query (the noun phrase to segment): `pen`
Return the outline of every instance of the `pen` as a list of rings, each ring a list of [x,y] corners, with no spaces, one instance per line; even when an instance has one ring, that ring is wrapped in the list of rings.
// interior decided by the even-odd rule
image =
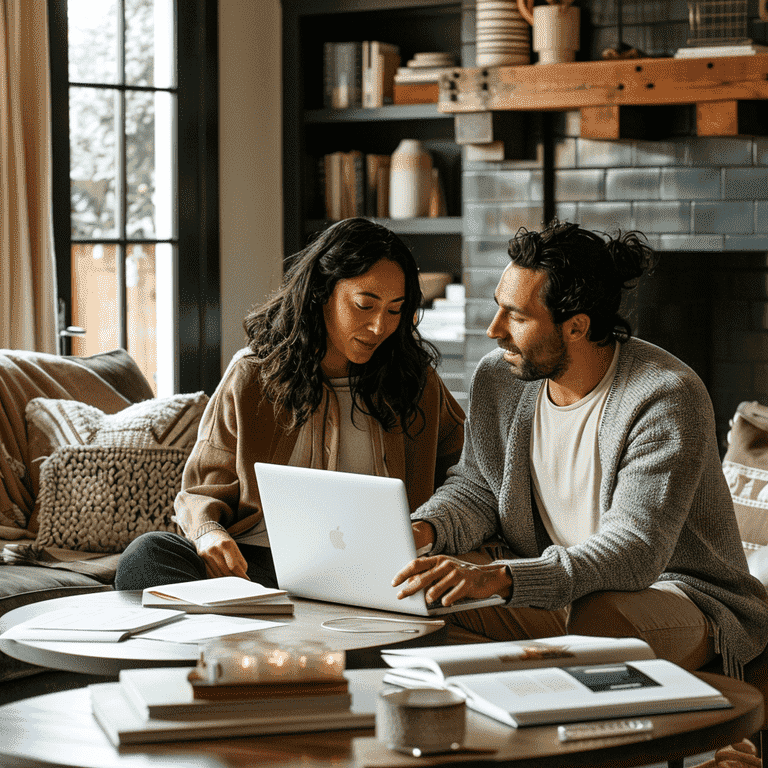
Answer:
[[[170,595],[157,591],[149,590],[149,594],[165,599],[176,601],[183,601],[182,599],[175,596]]]

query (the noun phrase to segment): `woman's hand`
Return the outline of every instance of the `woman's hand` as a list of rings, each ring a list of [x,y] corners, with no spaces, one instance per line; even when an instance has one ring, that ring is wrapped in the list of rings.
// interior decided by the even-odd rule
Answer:
[[[483,599],[498,594],[507,600],[511,595],[512,582],[505,566],[498,563],[483,565],[473,564],[447,555],[425,556],[413,561],[394,576],[392,586],[405,585],[398,594],[399,599],[416,593],[423,589],[428,604],[439,601],[446,607],[463,598]]]
[[[226,576],[234,576],[247,579],[247,563],[235,541],[230,534],[222,530],[215,530],[204,534],[194,542],[195,546],[200,557],[204,560],[208,576],[212,578]]]

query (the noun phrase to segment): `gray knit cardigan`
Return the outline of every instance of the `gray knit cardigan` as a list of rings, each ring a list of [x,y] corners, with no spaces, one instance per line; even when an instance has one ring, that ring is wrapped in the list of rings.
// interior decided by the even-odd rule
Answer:
[[[518,559],[507,561],[514,582],[510,606],[536,606],[554,611],[593,591],[639,591],[662,579],[678,584],[712,621],[716,651],[722,654],[725,674],[741,678],[744,664],[759,654],[768,642],[768,603],[763,585],[748,572],[730,494],[719,460],[711,401],[701,380],[688,366],[658,347],[632,338],[621,346],[615,378],[606,405],[598,439],[603,477],[600,488],[600,530],[581,544],[569,547],[552,545],[532,504],[530,466],[531,429],[541,381],[523,382],[513,377],[500,349],[485,356],[474,373],[463,454],[443,486],[411,516],[429,520],[437,531],[434,552],[459,553],[470,551],[492,536],[501,534]]]

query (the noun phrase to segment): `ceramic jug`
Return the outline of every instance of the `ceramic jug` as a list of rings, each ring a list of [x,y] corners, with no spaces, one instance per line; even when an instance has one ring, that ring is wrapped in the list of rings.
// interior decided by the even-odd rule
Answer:
[[[546,5],[534,6],[534,0],[517,0],[520,13],[532,27],[532,48],[538,55],[540,64],[575,61],[575,54],[579,47],[580,8],[571,5],[572,0],[551,1]]]
[[[414,218],[427,216],[429,212],[430,193],[432,185],[432,159],[420,141],[415,139],[403,139],[391,156],[389,200],[389,216],[394,219]]]

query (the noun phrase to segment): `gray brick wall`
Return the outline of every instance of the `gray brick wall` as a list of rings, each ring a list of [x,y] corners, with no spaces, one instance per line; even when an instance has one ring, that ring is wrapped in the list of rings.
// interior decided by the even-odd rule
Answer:
[[[699,369],[711,392],[722,438],[736,406],[742,399],[768,399],[768,137],[704,138],[693,136],[690,114],[681,109],[675,118],[675,137],[661,141],[598,141],[579,138],[579,111],[556,114],[555,177],[556,215],[562,220],[576,221],[586,227],[609,232],[640,229],[667,262],[679,257],[679,265],[666,276],[673,299],[647,304],[646,316],[657,315],[667,322],[665,327],[650,327],[646,318],[646,336],[675,352]],[[496,346],[484,333],[494,313],[493,290],[507,262],[506,243],[519,227],[538,229],[542,224],[543,178],[541,170],[542,146],[538,141],[536,161],[463,162],[464,237],[463,268],[467,291],[466,384],[481,356]],[[668,56],[685,43],[688,34],[686,0],[624,0],[623,40],[653,56]],[[616,2],[578,0],[591,31],[579,57],[599,60],[601,50],[617,42]],[[474,1],[465,0],[464,65],[474,64]],[[766,43],[768,25],[757,20],[757,0],[749,0],[749,33],[758,42]],[[685,301],[680,299],[680,281],[698,288]],[[691,281],[691,258],[705,282]],[[692,350],[702,332],[706,338],[706,350]],[[692,351],[680,350],[681,335]]]

